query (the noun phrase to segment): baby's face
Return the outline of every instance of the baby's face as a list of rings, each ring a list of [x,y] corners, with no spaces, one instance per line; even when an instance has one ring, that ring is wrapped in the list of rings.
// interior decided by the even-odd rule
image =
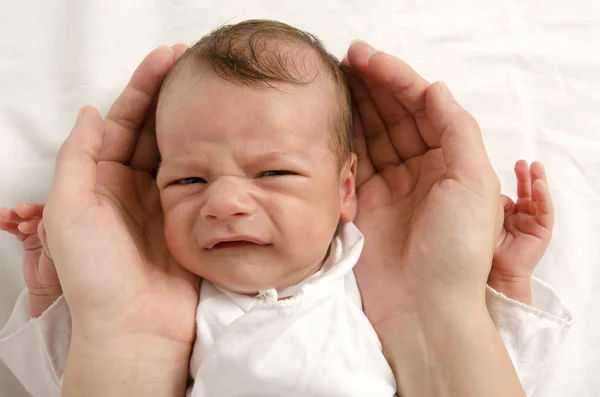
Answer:
[[[331,149],[331,126],[330,117],[332,97],[319,79],[307,86],[279,84],[274,88],[251,89],[243,85],[224,81],[207,66],[196,74],[182,72],[171,80],[157,113],[157,137],[162,160],[158,181],[165,218],[165,234],[170,251],[185,268],[217,285],[236,292],[252,294],[262,289],[287,287],[297,283],[320,268],[339,222],[352,220],[355,210],[354,177],[355,163],[348,164],[340,171],[337,160]]]

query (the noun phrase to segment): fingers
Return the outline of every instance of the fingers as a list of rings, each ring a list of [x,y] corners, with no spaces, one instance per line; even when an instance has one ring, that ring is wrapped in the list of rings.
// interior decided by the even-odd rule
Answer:
[[[515,165],[514,171],[517,179],[517,208],[518,212],[531,213],[535,213],[534,210],[535,205],[530,206],[531,202],[531,185],[530,170],[527,162],[523,160],[519,160]]]
[[[385,124],[392,144],[395,150],[399,155],[402,161],[406,161],[412,158],[425,153],[428,149],[420,133],[414,118],[412,114],[393,96],[387,87],[380,86],[371,82],[367,79],[363,79],[368,94],[377,108],[381,118]]]
[[[551,232],[554,224],[554,208],[547,182],[544,166],[539,162],[533,162],[530,168],[525,160],[519,160],[515,165],[515,174],[517,178],[517,192],[518,198],[516,206],[518,212],[524,213],[534,217],[537,223]]]
[[[472,180],[476,179],[480,182],[491,179],[490,175],[495,175],[484,147],[480,129],[474,118],[456,102],[449,90],[443,83],[437,82],[432,85],[427,93],[427,112],[436,131],[439,136],[445,162],[448,168],[448,177],[458,179],[465,177]],[[496,176],[495,181],[499,188]]]
[[[377,109],[380,117],[385,125],[391,141],[395,150],[398,154],[401,160],[405,161],[422,154],[428,149],[427,146],[423,140],[413,116],[404,106],[401,102],[396,99],[388,87],[377,84],[363,74],[357,69],[353,68],[347,55],[342,62],[343,68],[346,73],[353,88],[355,90],[356,81],[362,82],[371,100]],[[359,64],[364,63],[368,70],[368,54],[375,50],[366,43],[358,41],[351,46],[354,61]]]
[[[91,202],[95,202],[94,192],[96,180],[96,166],[99,160],[105,134],[104,124],[100,115],[96,109],[90,106],[85,106],[81,111],[76,124],[58,152],[55,166],[54,181],[49,200],[47,205],[51,206],[53,202],[61,206],[68,207],[73,204],[82,205],[87,205]]]
[[[156,101],[155,100],[147,116],[146,121],[140,132],[134,151],[129,162],[129,166],[133,169],[154,175],[156,173],[160,159],[155,128]]]
[[[13,235],[20,241],[22,241],[25,236],[23,233],[18,230],[18,224],[7,222],[0,220],[0,230],[7,232]]]
[[[41,219],[32,219],[30,220],[24,221],[20,223],[19,222],[18,229],[23,233],[29,235],[29,234],[33,234],[37,232],[38,224],[40,223]]]
[[[158,100],[158,94],[146,114],[145,120],[129,162],[129,166],[133,169],[155,175],[157,170],[160,159],[160,155],[158,150],[156,133],[155,128],[155,124],[156,108]],[[188,47],[184,44],[177,44],[171,47],[173,54],[173,64],[179,60]]]
[[[355,107],[353,107],[353,130],[354,150],[357,157],[357,170],[356,185],[357,189],[361,187],[364,182],[365,182],[375,174],[375,169],[369,156],[366,139],[364,133],[361,119]]]
[[[24,251],[33,251],[37,250],[41,247],[41,243],[39,237],[36,233],[31,233],[33,234],[26,234],[24,239],[22,241],[21,240]]]
[[[44,204],[17,204],[15,207],[15,211],[22,219],[29,218],[41,218],[43,213]]]
[[[401,159],[392,144],[386,127],[378,112],[377,107],[368,94],[363,84],[357,77],[350,75],[349,80],[352,87],[353,100],[361,120],[363,133],[365,138],[370,160],[377,171],[381,171],[388,167],[400,164]]]
[[[353,40],[349,47],[346,55],[342,61],[342,64],[355,68],[362,73],[362,71],[368,69],[369,57],[377,51],[373,46],[362,40]]]
[[[146,56],[134,73],[126,87],[111,107],[105,119],[106,127],[106,137],[100,159],[107,161],[116,161],[124,164],[128,162],[135,148],[139,131],[142,126],[166,75],[173,66],[174,49],[165,46],[156,49]]]
[[[533,200],[536,209],[535,216],[538,223],[543,227],[550,231],[552,231],[554,223],[554,205],[549,190],[543,165],[538,162],[534,162],[531,166],[532,192]]]
[[[36,209],[37,204],[26,204],[24,205],[18,205],[14,208],[10,209],[4,208],[0,208],[0,229],[14,235],[19,241],[23,241],[27,238],[29,234],[33,233],[31,230],[33,224],[37,225],[40,221],[40,219],[31,219],[35,216],[26,216],[22,217],[17,213],[16,209],[22,207],[27,208],[31,207]]]
[[[14,209],[2,208],[0,208],[0,221],[6,222],[9,223],[17,223],[22,221],[23,219],[18,215]]]
[[[5,231],[11,234],[16,237],[19,241],[22,241],[28,236],[18,230],[18,223],[14,222],[5,221],[3,217],[0,214],[0,230]],[[4,209],[0,209],[0,213],[7,209],[2,208]]]
[[[409,136],[416,138],[416,133],[430,148],[439,147],[439,137],[429,120],[426,110],[426,93],[430,84],[407,64],[394,56],[382,52],[378,52],[366,42],[356,41],[351,44],[347,55],[348,63],[366,79],[385,89],[412,115],[417,128],[408,130],[412,132]],[[397,120],[403,120],[402,113],[396,114],[393,113]]]
[[[189,47],[185,44],[179,43],[172,46],[170,47],[173,51],[173,62],[176,63],[181,57],[188,48]]]

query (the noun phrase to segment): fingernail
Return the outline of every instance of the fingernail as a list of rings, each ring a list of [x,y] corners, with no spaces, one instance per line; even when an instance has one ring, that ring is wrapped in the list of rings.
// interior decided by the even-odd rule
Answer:
[[[162,49],[164,49],[170,52],[171,53],[173,53],[173,49],[170,46],[166,45],[162,45],[157,48]]]
[[[379,51],[375,49],[375,48],[365,41],[361,39],[355,39],[351,41],[350,46],[357,43],[362,43],[368,46],[369,47],[368,58],[372,57],[371,56]]]
[[[438,85],[439,90],[443,97],[447,98],[448,99],[452,99],[454,98],[451,92],[448,87],[444,82],[440,82],[439,87]]]
[[[81,107],[77,115],[77,116],[76,120],[75,125],[77,125],[83,116],[83,115],[85,111],[85,107],[86,107],[85,105]]]

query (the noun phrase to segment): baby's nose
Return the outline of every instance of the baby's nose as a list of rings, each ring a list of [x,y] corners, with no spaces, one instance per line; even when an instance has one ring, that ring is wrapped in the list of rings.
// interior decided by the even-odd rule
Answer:
[[[250,216],[255,212],[256,204],[249,193],[248,181],[244,178],[240,177],[222,177],[210,183],[205,193],[205,201],[201,210],[201,216],[205,219],[209,220],[226,219],[232,217],[239,217]]]

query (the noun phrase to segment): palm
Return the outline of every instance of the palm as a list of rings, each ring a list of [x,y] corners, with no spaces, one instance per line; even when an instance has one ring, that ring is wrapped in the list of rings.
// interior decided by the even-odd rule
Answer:
[[[443,177],[443,173],[436,173],[420,176],[421,169],[433,169],[433,164],[439,164],[439,157],[434,150],[424,155],[417,156],[404,163],[389,167],[373,175],[358,187],[358,211],[356,222],[362,229],[372,231],[379,229],[377,240],[388,238],[394,243],[386,246],[394,247],[397,252],[403,252],[410,235],[410,225],[420,217],[418,212],[426,202],[424,200],[436,181],[438,181]],[[383,230],[386,225],[393,230]],[[397,255],[396,259],[405,255]]]
[[[550,232],[548,231],[537,222],[536,218],[528,213],[519,212],[505,217],[501,240],[502,242],[496,249],[493,260],[493,269],[500,274],[518,276],[529,276],[533,271],[535,267],[542,257],[550,237]]]
[[[476,264],[470,262],[469,257],[478,254],[464,250],[464,237],[463,223],[453,218],[457,210],[469,203],[476,213],[476,206],[486,206],[478,196],[457,181],[448,178],[441,150],[433,149],[396,166],[389,167],[365,181],[358,189],[358,203],[359,207],[356,223],[366,236],[364,253],[356,270],[365,303],[365,310],[375,327],[381,321],[389,319],[389,314],[401,308],[411,310],[418,300],[434,296],[436,288],[451,282],[455,283],[460,280],[460,274]],[[464,257],[463,268],[446,265],[445,257],[453,256],[451,250],[455,250],[457,255]],[[369,263],[368,258],[380,256],[383,252],[386,258],[382,261]],[[397,286],[393,294],[384,286],[390,284]],[[368,302],[379,302],[371,307]]]
[[[156,183],[148,173],[134,170],[117,162],[100,162],[98,165],[96,195],[99,202],[73,221],[80,223],[83,229],[88,227],[102,234],[111,236],[110,240],[97,239],[96,241],[106,241],[106,246],[97,243],[81,250],[93,258],[104,257],[113,252],[119,257],[119,261],[103,260],[104,266],[88,269],[77,276],[88,289],[92,285],[105,292],[102,296],[88,294],[80,290],[77,295],[86,297],[86,306],[106,313],[106,317],[115,320],[120,325],[135,324],[132,332],[141,331],[167,337],[174,340],[190,343],[194,336],[193,314],[197,303],[197,281],[193,275],[183,270],[168,253],[164,237],[162,215]],[[122,265],[123,259],[129,262],[127,266]]]

